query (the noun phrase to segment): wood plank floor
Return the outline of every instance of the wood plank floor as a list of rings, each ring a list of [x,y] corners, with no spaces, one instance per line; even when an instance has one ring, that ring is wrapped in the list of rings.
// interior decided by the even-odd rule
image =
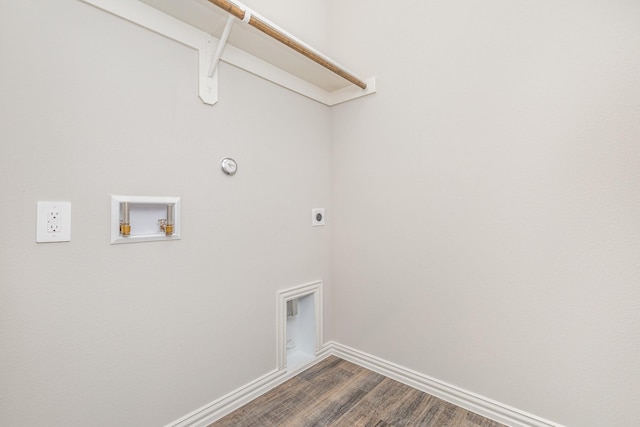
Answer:
[[[386,377],[334,356],[331,356],[212,424],[208,427],[255,427],[282,426],[297,427],[320,426],[368,426],[375,427],[428,426],[467,427],[504,427],[502,424],[492,421]]]

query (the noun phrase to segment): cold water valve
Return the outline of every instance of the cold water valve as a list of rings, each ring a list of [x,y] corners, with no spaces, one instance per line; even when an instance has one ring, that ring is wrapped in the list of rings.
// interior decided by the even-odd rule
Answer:
[[[166,236],[171,236],[174,231],[174,204],[167,204],[167,214],[166,219],[159,219],[158,221],[160,228],[164,231]]]

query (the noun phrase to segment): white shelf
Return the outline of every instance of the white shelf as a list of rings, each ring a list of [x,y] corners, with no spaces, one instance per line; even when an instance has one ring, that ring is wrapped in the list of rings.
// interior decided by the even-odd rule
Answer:
[[[375,77],[363,79],[367,85],[367,89],[361,89],[334,73],[248,25],[237,20],[232,29],[221,60],[309,98],[330,106],[374,93],[376,89]],[[204,103],[215,104],[218,100],[218,73],[210,78],[206,74],[228,17],[228,13],[205,0],[80,0],[195,49],[199,51],[199,75],[200,83],[199,94]]]

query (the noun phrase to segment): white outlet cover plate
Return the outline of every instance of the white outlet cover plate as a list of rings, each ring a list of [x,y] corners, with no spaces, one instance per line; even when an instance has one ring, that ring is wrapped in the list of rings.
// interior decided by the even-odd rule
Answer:
[[[71,202],[41,201],[37,201],[37,225],[36,242],[42,243],[55,242],[66,242],[71,240]],[[50,232],[50,226],[58,230],[54,232]]]
[[[325,210],[322,208],[315,208],[313,209],[312,210],[312,226],[324,226],[325,224]],[[318,215],[320,215],[321,220],[318,220]]]

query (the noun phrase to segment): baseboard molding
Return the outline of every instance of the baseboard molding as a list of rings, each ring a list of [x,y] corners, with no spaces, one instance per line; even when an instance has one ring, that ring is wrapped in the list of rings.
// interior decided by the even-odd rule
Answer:
[[[286,380],[287,374],[286,370],[275,370],[243,386],[175,421],[166,425],[165,427],[205,427],[245,404],[265,393]]]
[[[331,354],[324,351],[315,358],[315,359],[304,365],[292,370],[285,368],[277,369],[245,385],[173,422],[166,425],[165,427],[205,427],[253,400],[310,367],[318,363]]]
[[[511,427],[563,427],[563,426],[471,392],[379,358],[335,342],[330,342],[323,349],[323,354],[331,354],[381,374],[468,410]]]
[[[205,427],[293,377],[309,367],[332,355],[336,356],[393,379],[483,416],[511,427],[565,427],[563,426],[452,385],[374,356],[335,342],[329,342],[317,352],[317,357],[309,363],[294,370],[277,369],[247,384],[171,423],[164,427]]]

